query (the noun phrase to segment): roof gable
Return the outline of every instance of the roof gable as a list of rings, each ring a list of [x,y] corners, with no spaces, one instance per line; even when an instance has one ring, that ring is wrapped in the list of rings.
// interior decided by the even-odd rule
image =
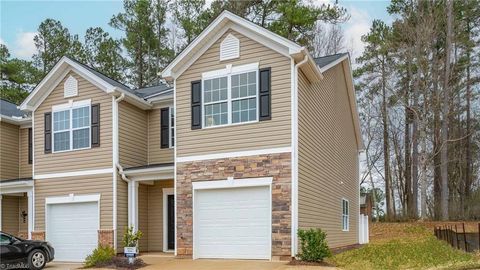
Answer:
[[[28,111],[34,111],[48,96],[53,90],[64,78],[71,70],[105,92],[111,94],[125,94],[127,101],[128,101],[141,108],[146,109],[151,107],[150,103],[147,102],[133,93],[128,87],[98,72],[93,69],[70,58],[63,56],[52,69],[42,80],[22,103],[19,107],[21,110]]]
[[[199,57],[230,29],[231,29],[247,37],[260,43],[265,46],[297,61],[302,61],[305,57],[309,58],[308,65],[304,65],[312,70],[309,80],[316,81],[321,79],[321,74],[320,70],[310,55],[305,48],[285,38],[247,20],[227,11],[223,11],[220,15],[191,42],[162,72],[162,77],[168,80],[174,80],[196,61]]]

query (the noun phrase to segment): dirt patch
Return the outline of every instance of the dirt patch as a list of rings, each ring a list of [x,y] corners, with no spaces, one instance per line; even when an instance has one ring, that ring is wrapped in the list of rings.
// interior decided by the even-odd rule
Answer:
[[[329,263],[322,261],[324,262],[310,262],[293,259],[286,265],[304,266],[317,266],[330,267],[335,268],[335,266]]]

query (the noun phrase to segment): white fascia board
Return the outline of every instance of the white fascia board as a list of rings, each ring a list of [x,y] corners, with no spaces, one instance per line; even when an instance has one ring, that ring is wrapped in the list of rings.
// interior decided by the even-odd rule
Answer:
[[[160,167],[148,168],[134,169],[130,170],[126,169],[123,171],[126,176],[134,178],[134,177],[138,177],[151,175],[155,176],[161,174],[165,174],[170,175],[172,179],[173,177],[174,167],[173,165],[171,166]]]
[[[72,193],[68,195],[70,196],[47,197],[45,199],[45,203],[48,204],[56,204],[73,203],[92,202],[96,202],[100,201],[101,196],[100,194],[84,195],[75,195]]]
[[[1,115],[0,116],[0,122],[4,122],[16,125],[22,125],[22,126],[26,125],[31,124],[31,117],[25,118],[18,118],[9,116]]]
[[[211,33],[216,33],[215,28],[222,27],[228,28],[225,24],[226,21],[230,21],[232,25],[230,27],[235,30],[240,29],[235,25],[239,25],[249,30],[257,33],[268,38],[269,40],[288,48],[289,55],[300,52],[303,48],[297,44],[283,37],[257,25],[228,11],[223,11],[208,27],[204,29],[200,35],[196,38],[162,71],[161,76],[166,79],[173,79],[183,72],[178,72],[174,73],[173,70],[180,62],[185,57],[205,38]],[[214,38],[210,37],[210,39],[216,41],[219,37]],[[268,42],[262,42],[266,45],[271,44]],[[224,23],[222,26],[221,23]]]
[[[249,187],[264,186],[268,186],[272,184],[273,177],[252,178],[244,179],[236,179],[235,181],[233,177],[229,177],[227,180],[209,181],[205,181],[193,182],[192,185],[193,190],[212,189],[230,188]]]
[[[109,168],[98,169],[88,170],[78,171],[66,172],[56,173],[37,175],[33,175],[33,179],[39,180],[44,179],[59,178],[68,177],[83,176],[92,175],[102,174],[113,173],[113,168],[111,167]]]
[[[114,93],[125,94],[125,100],[130,103],[142,109],[146,110],[151,108],[152,106],[152,104],[150,102],[143,99],[137,96],[130,92],[120,88],[116,87],[114,87],[110,93]]]
[[[320,69],[321,72],[323,73],[345,60],[350,58],[349,57],[348,54],[344,56],[343,56],[340,58],[336,60],[321,68]]]

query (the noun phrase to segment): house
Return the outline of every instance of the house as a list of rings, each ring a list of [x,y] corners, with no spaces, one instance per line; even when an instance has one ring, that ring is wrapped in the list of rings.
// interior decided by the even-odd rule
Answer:
[[[359,240],[359,198],[358,153],[363,147],[360,134],[349,58],[346,53],[314,59],[304,48],[229,12],[222,12],[161,74],[168,84],[133,90],[68,57],[62,58],[20,106],[21,110],[31,114],[32,142],[32,179],[23,181],[15,174],[0,182],[1,194],[11,182],[28,197],[28,235],[33,239],[47,239],[56,249],[56,259],[64,261],[81,261],[99,244],[113,245],[121,253],[123,232],[128,224],[145,234],[139,244],[141,252],[162,251],[195,258],[290,259],[299,252],[297,230],[305,228],[321,228],[327,232],[330,247],[337,248],[357,244]],[[6,210],[2,202],[2,220]]]
[[[365,193],[361,193],[360,198],[360,214],[362,214],[368,216],[371,220],[373,217],[373,201],[372,194],[371,192],[367,192]]]

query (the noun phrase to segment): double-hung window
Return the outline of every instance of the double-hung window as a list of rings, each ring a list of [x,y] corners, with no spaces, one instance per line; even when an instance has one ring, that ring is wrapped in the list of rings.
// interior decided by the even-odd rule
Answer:
[[[258,63],[236,67],[229,67],[224,70],[209,72],[203,75],[203,110],[204,112],[203,127],[210,127],[258,121]]]
[[[348,200],[344,199],[342,199],[342,230],[345,231],[349,231],[349,204]]]
[[[53,109],[53,152],[58,152],[81,149],[90,148],[91,142],[90,133],[91,135],[90,104],[86,105],[77,105],[73,104],[72,106],[62,106],[62,108]]]

